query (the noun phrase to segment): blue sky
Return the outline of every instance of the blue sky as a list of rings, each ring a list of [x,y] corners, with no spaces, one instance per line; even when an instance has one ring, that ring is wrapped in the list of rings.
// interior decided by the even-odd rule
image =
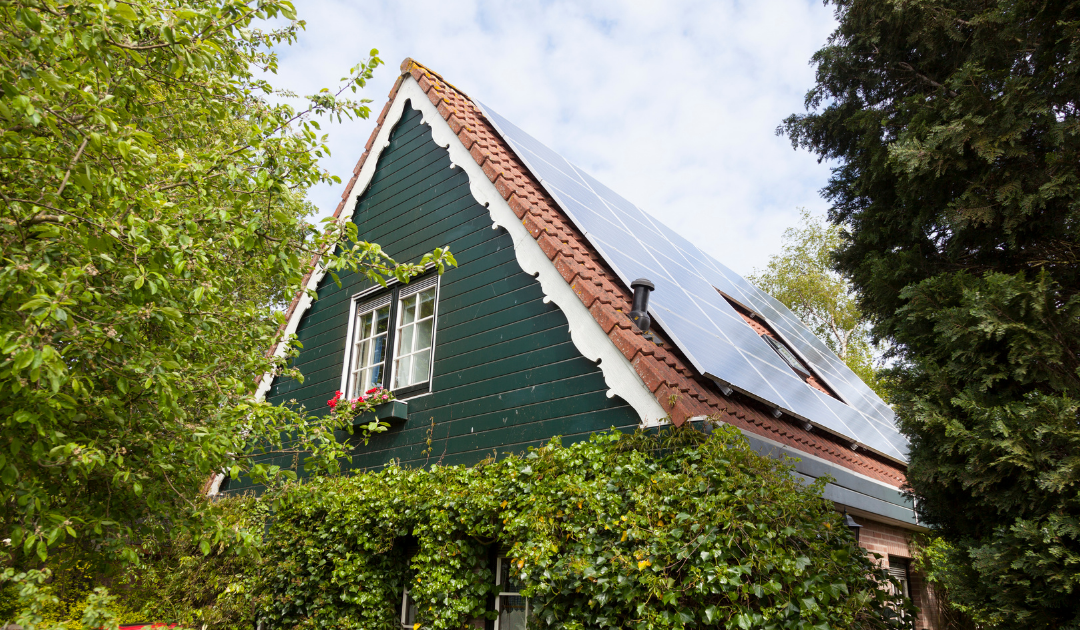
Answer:
[[[406,56],[414,58],[487,105],[740,273],[763,267],[780,248],[783,231],[797,222],[799,206],[822,214],[827,206],[818,193],[828,179],[829,167],[774,133],[783,117],[803,109],[803,96],[814,80],[809,58],[825,41],[835,25],[830,8],[818,1],[780,0],[689,2],[651,2],[575,1],[529,2],[422,0],[377,3],[334,0],[299,0],[296,7],[307,26],[296,45],[283,51],[276,86],[307,94],[334,85],[374,47],[385,62],[364,94],[377,116]],[[323,165],[346,181],[374,125],[373,120],[323,125],[332,155]],[[335,209],[343,187],[322,186],[311,191],[310,198],[325,216]]]

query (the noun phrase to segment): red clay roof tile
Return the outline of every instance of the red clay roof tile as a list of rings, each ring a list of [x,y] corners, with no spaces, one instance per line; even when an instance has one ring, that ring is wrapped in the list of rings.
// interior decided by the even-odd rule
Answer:
[[[402,74],[389,95],[391,102],[405,76],[415,79],[473,157],[538,242],[615,345],[621,350],[676,426],[695,416],[708,416],[899,488],[905,481],[905,468],[893,461],[864,451],[852,452],[846,439],[821,432],[807,432],[799,422],[773,418],[770,406],[736,393],[726,397],[716,385],[697,373],[681,352],[658,332],[654,333],[663,345],[659,347],[644,338],[625,315],[630,309],[631,295],[600,255],[595,251],[467,95],[433,71],[408,58],[401,65]],[[388,101],[353,173],[359,174],[389,108]],[[355,184],[355,176],[347,185],[334,216],[339,216]],[[285,315],[290,316],[299,300],[299,295]]]

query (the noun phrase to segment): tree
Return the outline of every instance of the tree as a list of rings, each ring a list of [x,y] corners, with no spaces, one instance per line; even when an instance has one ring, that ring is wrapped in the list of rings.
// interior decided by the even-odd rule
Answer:
[[[795,143],[837,163],[824,195],[832,202],[830,221],[847,229],[837,258],[839,270],[850,278],[876,333],[894,342],[899,362],[894,397],[901,429],[911,440],[909,479],[922,519],[936,525],[955,550],[949,584],[952,599],[1002,627],[1063,627],[1080,623],[1080,444],[1080,264],[1080,2],[1040,0],[834,0],[839,27],[814,58],[818,79],[806,98],[808,113],[790,116],[780,127]]]
[[[335,420],[254,401],[254,384],[259,375],[285,369],[285,359],[266,355],[282,329],[281,305],[292,299],[315,256],[326,269],[354,268],[379,281],[390,274],[406,280],[429,264],[453,263],[450,253],[438,249],[417,264],[396,264],[375,244],[356,242],[355,224],[331,221],[323,231],[304,220],[311,209],[302,199],[311,184],[341,181],[317,167],[326,150],[314,115],[367,118],[368,106],[341,95],[362,88],[380,62],[377,53],[351,70],[336,93],[325,90],[308,98],[304,110],[267,100],[267,95],[287,96],[259,77],[276,70],[275,46],[291,43],[302,26],[287,0],[141,0],[130,2],[87,0],[0,1],[0,252],[4,262],[0,277],[0,539],[10,539],[7,578],[41,561],[75,555],[96,560],[102,566],[138,562],[144,545],[158,536],[191,535],[204,552],[224,538],[249,536],[221,525],[214,505],[198,499],[200,485],[216,470],[242,471],[268,482],[286,472],[248,462],[251,445],[312,453],[312,467],[333,466],[344,447],[334,438]],[[281,30],[263,31],[258,26],[276,18],[286,22]]]
[[[785,229],[783,253],[772,256],[764,270],[756,271],[747,278],[756,286],[787,306],[857,375],[885,398],[883,385],[876,373],[874,363],[875,357],[869,329],[847,281],[833,270],[832,253],[842,245],[841,228],[826,223],[803,208],[801,212],[801,226]]]

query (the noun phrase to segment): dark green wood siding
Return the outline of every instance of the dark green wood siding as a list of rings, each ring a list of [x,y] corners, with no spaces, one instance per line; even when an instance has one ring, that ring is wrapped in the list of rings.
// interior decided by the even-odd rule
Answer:
[[[446,150],[435,144],[419,113],[408,107],[379,160],[374,178],[359,202],[354,218],[361,238],[379,244],[398,261],[414,261],[436,247],[449,245],[460,265],[445,272],[440,285],[432,393],[409,399],[409,419],[355,449],[353,468],[379,467],[396,458],[407,466],[473,464],[494,453],[519,452],[561,434],[567,443],[613,427],[625,430],[638,426],[638,415],[620,398],[607,398],[603,376],[595,364],[581,356],[571,341],[566,316],[552,304],[544,304],[539,283],[519,268],[509,234],[493,229],[488,211],[471,196],[467,174],[452,166]],[[294,362],[305,380],[276,379],[267,398],[275,404],[294,402],[319,413],[326,413],[326,402],[340,385],[348,325],[350,297],[371,285],[361,274],[341,274],[339,288],[328,275],[318,287],[318,299],[302,318],[296,333],[304,348]],[[249,485],[241,481],[230,484],[229,493],[242,490]],[[275,463],[294,466],[291,456]]]

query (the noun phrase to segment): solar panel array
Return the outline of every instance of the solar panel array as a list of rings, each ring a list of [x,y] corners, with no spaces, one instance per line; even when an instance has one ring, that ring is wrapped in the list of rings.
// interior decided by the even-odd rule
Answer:
[[[650,298],[650,315],[702,374],[888,456],[907,461],[907,441],[896,429],[893,411],[784,305],[750,284],[745,279],[487,107],[479,104],[494,126],[580,230],[626,284],[641,276],[657,284]],[[843,401],[813,388],[796,375],[780,356],[750,327],[720,292],[762,317]]]

